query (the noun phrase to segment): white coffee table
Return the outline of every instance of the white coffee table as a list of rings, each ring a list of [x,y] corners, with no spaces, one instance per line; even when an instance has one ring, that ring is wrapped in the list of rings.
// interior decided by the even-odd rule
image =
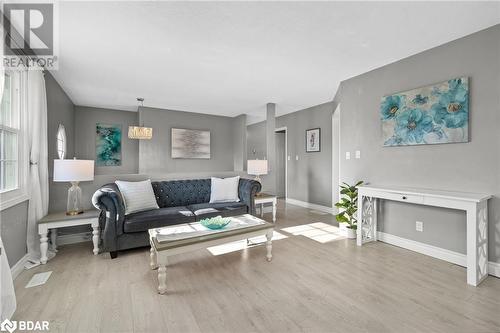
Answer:
[[[205,227],[199,222],[195,222],[170,226],[161,228],[150,229],[149,232],[151,248],[150,253],[150,264],[152,270],[158,268],[158,292],[163,295],[166,291],[166,269],[168,256],[189,252],[222,244],[264,235],[266,236],[267,261],[272,261],[272,240],[274,225],[249,214],[245,214],[239,216],[231,217],[231,222],[224,228],[220,230],[211,230]]]

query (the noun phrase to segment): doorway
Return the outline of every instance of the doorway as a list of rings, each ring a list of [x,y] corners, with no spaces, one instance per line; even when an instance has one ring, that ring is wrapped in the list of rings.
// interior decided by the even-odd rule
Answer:
[[[276,168],[276,194],[278,198],[287,198],[287,127],[275,129],[275,146]]]

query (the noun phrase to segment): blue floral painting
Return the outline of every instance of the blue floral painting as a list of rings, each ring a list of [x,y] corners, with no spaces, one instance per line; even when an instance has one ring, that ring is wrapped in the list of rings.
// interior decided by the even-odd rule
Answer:
[[[121,142],[122,132],[121,125],[109,125],[100,123],[96,123],[96,166],[120,166],[122,157],[121,154]]]
[[[381,103],[380,112],[384,146],[417,145],[468,142],[469,102],[468,77],[461,77],[437,84],[383,97]]]

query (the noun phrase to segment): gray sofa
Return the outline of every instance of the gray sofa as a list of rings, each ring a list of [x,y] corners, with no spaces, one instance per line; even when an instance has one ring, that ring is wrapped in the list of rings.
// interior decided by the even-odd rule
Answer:
[[[92,200],[94,206],[102,211],[99,217],[102,243],[101,251],[110,252],[112,258],[116,258],[118,250],[149,246],[148,229],[165,226],[193,222],[205,218],[219,215],[224,216],[233,216],[247,213],[255,214],[254,196],[261,190],[261,184],[257,181],[241,178],[238,191],[240,202],[218,203],[210,204],[211,179],[160,181],[151,183],[160,209],[152,210],[125,215],[125,208],[121,193],[114,183],[104,185],[94,193]],[[207,212],[202,210],[211,207],[217,211]]]

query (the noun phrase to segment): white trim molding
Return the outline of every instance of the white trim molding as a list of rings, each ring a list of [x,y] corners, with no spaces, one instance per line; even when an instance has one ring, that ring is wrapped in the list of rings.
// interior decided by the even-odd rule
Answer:
[[[26,201],[30,201],[30,194],[20,192],[18,196],[12,198],[7,200],[1,200],[0,203],[0,211],[2,211],[20,204]]]
[[[396,246],[413,251],[455,264],[463,267],[467,267],[467,262],[466,255],[458,252],[452,251],[427,244],[404,238],[383,232],[377,232],[378,241],[384,242]],[[500,277],[500,263],[492,262],[488,262],[489,270],[489,275]]]
[[[491,275],[500,278],[500,263],[490,261],[488,264],[489,264],[489,275]]]
[[[325,206],[311,203],[294,199],[288,198],[286,198],[286,203],[289,204],[302,207],[316,210],[328,213],[333,215],[336,214],[336,209],[332,207]]]
[[[28,254],[25,254],[20,260],[11,267],[11,271],[12,279],[14,280],[24,269],[26,263],[28,262],[29,256]]]

